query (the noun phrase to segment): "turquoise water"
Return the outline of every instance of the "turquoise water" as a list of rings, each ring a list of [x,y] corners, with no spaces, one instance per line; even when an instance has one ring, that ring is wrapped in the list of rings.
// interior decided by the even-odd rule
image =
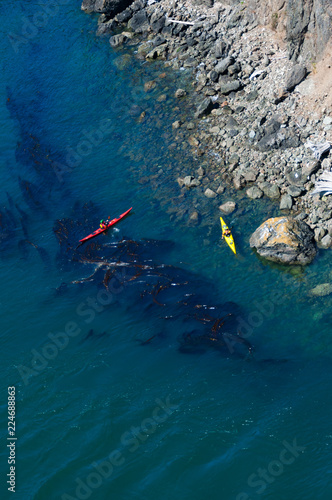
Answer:
[[[40,17],[42,4],[19,2],[7,5],[0,22],[2,36],[0,90],[1,184],[1,212],[8,215],[1,228],[1,298],[2,313],[1,348],[2,384],[1,413],[1,497],[10,498],[5,476],[9,472],[7,440],[7,386],[16,387],[16,499],[166,499],[171,498],[194,499],[330,499],[331,422],[330,389],[332,379],[331,298],[310,299],[309,289],[332,278],[328,252],[321,252],[309,268],[290,270],[261,262],[248,246],[249,235],[267,216],[279,214],[277,206],[266,201],[252,202],[227,188],[217,201],[206,201],[199,191],[181,195],[176,178],[194,172],[203,162],[208,170],[208,155],[199,158],[170,124],[180,118],[192,117],[191,100],[177,101],[173,96],[178,86],[191,90],[191,77],[187,71],[175,72],[160,62],[149,64],[136,58],[136,47],[112,52],[107,40],[95,36],[97,18],[82,14],[79,2],[62,1],[62,8]],[[253,356],[240,356],[207,348],[205,353],[185,354],[179,351],[178,337],[193,327],[181,317],[165,321],[165,309],[147,297],[141,298],[138,285],[132,281],[112,294],[112,302],[94,311],[89,305],[99,297],[100,284],[69,285],[93,273],[93,264],[77,264],[59,256],[59,245],[52,229],[57,218],[83,218],[82,203],[94,202],[96,223],[105,215],[117,216],[133,205],[134,213],[101,241],[110,244],[122,238],[168,240],[174,244],[149,247],[146,254],[155,262],[180,267],[191,291],[199,292],[209,306],[233,301],[239,309],[238,326],[255,348]],[[221,240],[217,205],[233,197],[239,208],[227,219],[233,228],[238,249],[236,258]],[[159,297],[174,306],[180,296],[168,290]],[[187,223],[192,210],[197,209],[202,220],[197,227]],[[143,84],[154,79],[157,86],[147,94]],[[65,343],[46,349],[54,335]],[[63,295],[55,292],[61,283],[69,284]],[[73,335],[60,336],[65,329]],[[157,100],[164,93],[167,101]]]

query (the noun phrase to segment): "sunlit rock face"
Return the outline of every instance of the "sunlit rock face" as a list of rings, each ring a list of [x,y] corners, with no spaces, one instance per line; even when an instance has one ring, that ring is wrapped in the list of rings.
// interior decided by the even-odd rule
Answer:
[[[250,246],[255,247],[259,255],[271,261],[289,264],[308,264],[313,260],[316,254],[316,250],[313,232],[305,222],[286,217],[278,217],[269,219],[259,226],[250,238]]]

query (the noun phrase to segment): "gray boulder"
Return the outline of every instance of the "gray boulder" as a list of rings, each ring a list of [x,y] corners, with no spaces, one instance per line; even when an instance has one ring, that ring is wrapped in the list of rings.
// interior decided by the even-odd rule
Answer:
[[[320,246],[322,246],[324,248],[330,248],[332,245],[332,239],[330,235],[328,234],[322,238],[320,242]]]
[[[227,95],[232,92],[235,91],[239,90],[241,87],[239,80],[234,80],[229,82],[223,83],[221,83],[220,87],[220,91],[222,94]]]
[[[207,97],[199,104],[197,108],[194,116],[196,117],[194,118],[199,118],[205,115],[208,115],[212,110],[214,106],[214,105],[210,97]]]
[[[234,61],[233,57],[230,56],[226,58],[221,60],[215,67],[214,69],[218,74],[222,74],[226,73],[230,65],[231,66],[234,62]]]
[[[142,11],[139,11],[132,17],[128,23],[128,27],[132,29],[135,33],[142,33],[148,31],[149,27],[149,20],[145,11],[141,10]]]
[[[151,29],[156,33],[160,33],[162,30],[164,28],[166,19],[164,15],[160,12],[157,11],[153,13],[150,20]]]
[[[261,185],[260,186],[264,193],[268,198],[274,199],[278,199],[280,196],[280,191],[278,186],[274,184],[271,184],[267,182],[266,182]]]
[[[115,48],[123,44],[127,39],[127,37],[126,36],[122,34],[118,34],[110,37],[110,43],[113,48]]]
[[[296,64],[291,70],[287,78],[286,85],[285,87],[287,91],[290,91],[294,89],[297,85],[303,81],[307,74],[307,72],[306,68],[299,64]]]
[[[208,198],[215,198],[217,197],[217,193],[216,193],[212,190],[209,188],[207,188],[204,193],[204,195]]]
[[[285,194],[281,197],[280,204],[280,209],[283,210],[289,210],[291,209],[293,205],[293,201],[291,196],[289,194]]]
[[[228,48],[228,47],[227,43],[223,40],[222,39],[218,39],[215,43],[213,50],[215,57],[218,59],[222,58],[226,53]]]
[[[270,261],[288,264],[298,264],[302,265],[310,263],[314,258],[317,252],[314,241],[314,233],[304,221],[300,221],[293,218],[281,217],[267,219],[252,235],[250,239],[250,246],[256,248],[258,254]]]
[[[247,196],[252,199],[258,199],[263,197],[263,191],[256,186],[251,186],[253,187],[248,188],[246,192]]]

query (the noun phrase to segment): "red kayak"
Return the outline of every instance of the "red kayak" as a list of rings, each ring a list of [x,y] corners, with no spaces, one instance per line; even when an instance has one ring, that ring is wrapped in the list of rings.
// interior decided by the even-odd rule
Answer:
[[[114,218],[114,219],[108,222],[107,227],[98,229],[89,235],[82,239],[80,241],[81,244],[91,239],[104,232],[109,228],[117,223],[126,216],[127,216],[132,209],[132,207],[129,209],[118,217],[119,218]]]

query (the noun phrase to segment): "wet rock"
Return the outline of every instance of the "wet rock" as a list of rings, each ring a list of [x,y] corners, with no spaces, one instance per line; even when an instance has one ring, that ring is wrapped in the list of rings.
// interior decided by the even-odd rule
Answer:
[[[126,9],[118,14],[117,13],[116,20],[120,23],[124,23],[128,21],[132,16],[132,11],[128,8]]]
[[[177,129],[180,128],[181,124],[182,123],[178,120],[172,123],[172,127],[173,129]]]
[[[154,48],[146,55],[146,59],[157,59],[157,58],[162,56],[166,53],[167,49],[167,45],[165,44],[161,45],[160,45]]]
[[[195,113],[195,118],[199,118],[210,113],[214,106],[214,105],[210,97],[207,97],[199,104]]]
[[[227,215],[232,213],[235,211],[236,207],[236,203],[233,201],[228,201],[223,204],[219,206],[219,208],[223,213]]]
[[[216,192],[217,192],[218,195],[223,193],[225,191],[225,187],[223,186],[219,186]]]
[[[115,19],[111,19],[111,20],[106,22],[100,23],[98,23],[97,35],[102,35],[110,33],[114,31],[114,30],[118,25],[117,21]]]
[[[296,85],[297,85],[303,81],[307,74],[307,72],[306,68],[299,64],[296,64],[292,69],[289,74],[287,78],[286,85],[285,87],[287,91],[290,91],[294,89]]]
[[[148,31],[149,27],[149,20],[145,11],[141,10],[134,14],[134,15],[130,20],[128,23],[128,27],[132,29],[135,33],[142,33]]]
[[[157,35],[152,41],[152,45],[155,47],[157,47],[165,43],[166,41],[166,39],[161,35]]]
[[[310,290],[309,295],[313,297],[320,297],[330,295],[332,292],[332,284],[328,283],[324,283],[324,284],[317,285],[316,287]]]
[[[332,237],[328,234],[322,238],[320,242],[320,245],[321,247],[326,249],[331,247],[332,245]]]
[[[183,185],[188,188],[191,188],[196,187],[200,185],[200,181],[191,176],[186,176],[183,180]]]
[[[248,188],[246,192],[247,196],[252,199],[257,199],[262,198],[264,193],[257,186],[253,186],[249,188]]]
[[[183,181],[183,185],[186,187],[190,187],[191,182],[193,179],[193,177],[191,176],[188,176],[184,177]]]
[[[244,187],[246,183],[244,177],[240,174],[236,175],[235,175],[233,179],[233,184],[235,188],[235,189],[240,190]]]
[[[186,91],[183,89],[177,89],[175,93],[175,97],[177,98],[181,98],[185,96],[186,96]]]
[[[289,264],[307,264],[311,262],[315,256],[317,251],[314,242],[314,233],[304,221],[299,221],[293,218],[281,217],[269,219],[260,226],[252,235],[250,239],[250,246],[255,247],[259,255],[271,261]]]
[[[216,198],[217,196],[217,195],[214,191],[209,188],[207,188],[204,193],[204,195],[208,198]]]
[[[115,48],[123,44],[127,39],[127,37],[126,36],[122,34],[118,34],[110,37],[110,43],[113,48]]]
[[[150,21],[151,29],[156,33],[160,33],[163,29],[165,25],[166,19],[164,15],[163,16],[161,12],[154,12],[151,17]]]
[[[319,227],[314,230],[314,238],[316,242],[319,242],[324,236],[326,231],[321,227]]]
[[[289,210],[291,209],[293,205],[293,201],[291,196],[288,194],[283,194],[280,201],[280,208],[281,210],[285,210],[285,209]]]
[[[205,174],[205,170],[201,165],[197,170],[197,175],[201,177],[203,177]]]

